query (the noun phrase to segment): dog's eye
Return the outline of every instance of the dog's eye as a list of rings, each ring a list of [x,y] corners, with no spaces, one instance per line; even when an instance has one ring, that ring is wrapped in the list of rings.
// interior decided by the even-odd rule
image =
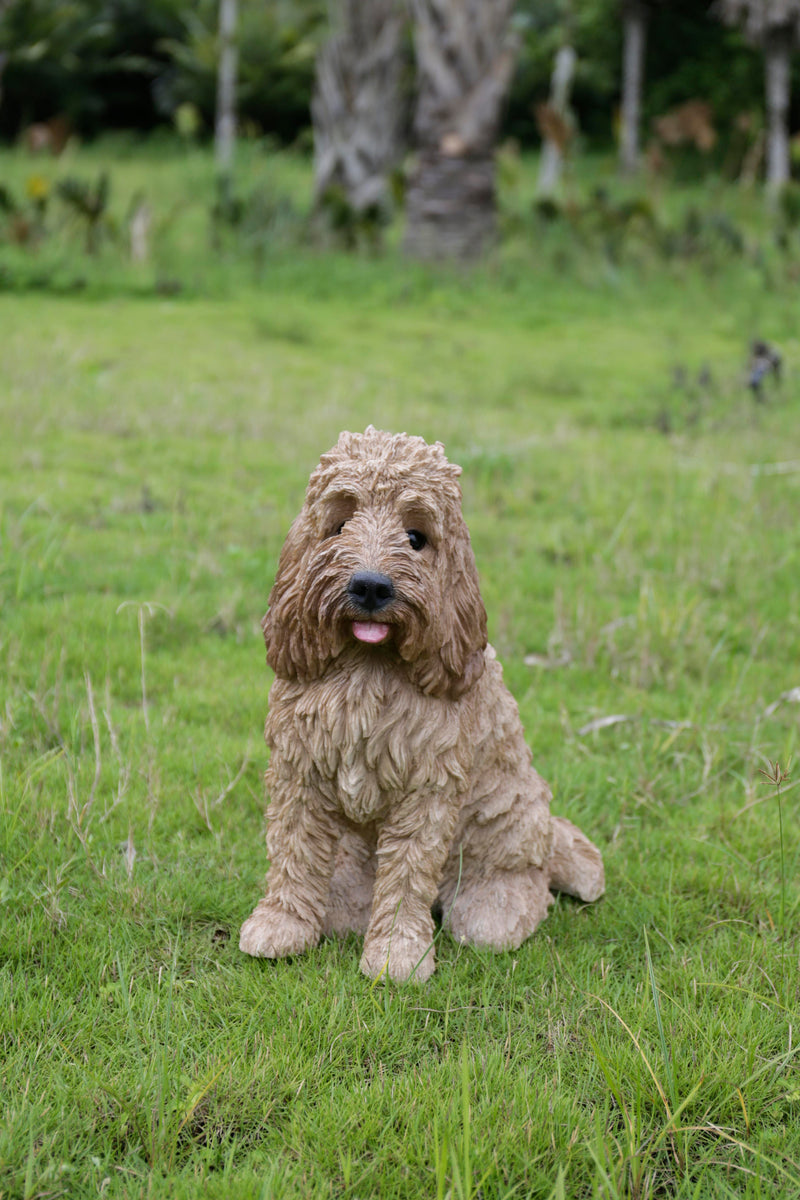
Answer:
[[[413,529],[406,531],[409,542],[412,548],[416,551],[421,551],[427,543],[427,539],[424,534],[417,530]]]

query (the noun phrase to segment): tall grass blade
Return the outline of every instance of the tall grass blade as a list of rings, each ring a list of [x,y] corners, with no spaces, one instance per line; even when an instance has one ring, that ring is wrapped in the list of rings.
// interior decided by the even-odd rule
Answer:
[[[656,981],[646,925],[643,929],[647,963],[656,1019],[667,1078],[669,1093],[673,1111],[677,1110],[677,1098],[676,1094],[672,1059],[668,1049],[662,1019],[658,987]]]

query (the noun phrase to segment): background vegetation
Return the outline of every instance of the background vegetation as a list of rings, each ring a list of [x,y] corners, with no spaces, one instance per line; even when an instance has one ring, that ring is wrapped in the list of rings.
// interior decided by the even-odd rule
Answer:
[[[435,1197],[794,1197],[800,1188],[800,1077],[797,1054],[799,904],[797,778],[780,779],[797,755],[800,616],[797,280],[800,258],[791,207],[767,219],[759,196],[714,181],[620,188],[601,158],[576,162],[564,211],[534,209],[535,164],[506,149],[500,159],[502,246],[471,273],[402,262],[390,228],[385,252],[347,255],[314,238],[307,159],[250,141],[241,154],[239,223],[213,229],[211,157],[193,144],[137,147],[121,137],[50,160],[3,152],[0,422],[0,1191],[4,1196]],[[280,546],[315,461],[340,430],[368,423],[440,438],[464,470],[465,500],[494,641],[557,811],[571,816],[603,847],[608,896],[587,909],[560,899],[537,935],[514,955],[482,955],[440,938],[437,973],[425,989],[372,987],[359,973],[357,941],[327,942],[300,961],[271,963],[242,958],[236,935],[264,880],[261,731],[269,682],[259,630]],[[758,403],[746,386],[749,343],[757,335],[779,346],[785,367]],[[150,256],[129,261],[129,216],[145,195],[153,213]]]
[[[13,139],[28,124],[64,114],[82,136],[118,128],[144,130],[173,123],[182,104],[193,104],[207,136],[213,127],[217,42],[217,0],[105,0],[101,4],[84,0],[11,0],[0,17],[0,52],[8,55],[0,107],[0,134]],[[533,106],[548,95],[554,53],[568,32],[579,57],[573,102],[581,131],[593,149],[612,145],[620,90],[622,27],[619,0],[583,0],[568,6],[563,0],[520,0],[514,21],[521,45],[504,122],[504,136],[513,135],[525,145],[539,144]],[[646,65],[645,122],[691,97],[711,102],[721,138],[716,154],[724,156],[736,117],[762,110],[763,68],[760,54],[747,44],[741,32],[724,27],[712,14],[712,0],[672,0],[651,12]],[[328,5],[321,0],[241,0],[240,115],[256,129],[289,145],[308,129],[315,54],[327,31]],[[409,45],[407,81],[409,108],[413,74]],[[797,98],[791,127],[800,120]]]

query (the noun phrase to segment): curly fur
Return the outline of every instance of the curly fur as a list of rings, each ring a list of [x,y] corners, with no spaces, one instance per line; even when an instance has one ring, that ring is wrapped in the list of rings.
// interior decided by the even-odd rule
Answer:
[[[445,925],[459,941],[500,950],[518,947],[546,915],[553,887],[592,902],[604,892],[602,859],[593,844],[569,822],[549,815],[550,790],[533,768],[517,711],[486,635],[486,620],[469,535],[461,513],[460,468],[447,461],[441,444],[427,445],[421,438],[377,432],[371,427],[363,434],[344,433],[311,476],[305,502],[285,541],[263,626],[269,663],[277,676],[270,692],[266,739],[271,749],[267,846],[270,863],[267,893],[242,927],[240,949],[255,956],[278,957],[304,952],[324,934],[365,934],[361,967],[369,976],[424,980],[434,971],[432,909],[439,908]],[[385,642],[368,645],[354,637],[354,624],[366,616],[347,587],[356,572],[375,572],[391,581],[394,595],[378,614],[365,614],[389,627]],[[412,548],[408,530],[425,533],[423,549]]]

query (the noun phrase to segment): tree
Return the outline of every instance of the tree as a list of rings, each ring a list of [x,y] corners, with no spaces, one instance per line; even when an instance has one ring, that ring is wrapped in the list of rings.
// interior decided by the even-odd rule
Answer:
[[[389,172],[399,158],[401,40],[402,22],[398,0],[341,0],[339,28],[318,53],[315,88],[311,108],[314,132],[315,196],[318,203],[344,204],[356,218],[377,213],[387,205]]]
[[[407,225],[405,243],[407,253],[420,258],[464,258],[479,255],[494,237],[496,220],[495,170],[493,156],[501,109],[513,72],[516,44],[508,25],[514,0],[411,0],[418,68],[418,94],[415,117],[418,157],[407,191]]]
[[[237,106],[239,119],[289,144],[308,127],[316,54],[327,28],[326,0],[283,0],[279,3],[267,3],[263,0],[238,0],[238,21]],[[214,127],[219,57],[219,0],[159,0],[180,6],[180,22],[176,35],[161,40],[159,48],[169,61],[155,78],[153,88],[160,113],[172,121],[179,106],[190,102],[200,113],[206,125]]]
[[[574,131],[573,121],[570,111],[569,104],[577,57],[572,45],[566,44],[561,46],[556,54],[549,103],[536,106],[537,119],[543,138],[543,145],[537,191],[537,195],[542,198],[552,197],[557,190],[565,154]]]
[[[747,37],[763,47],[765,62],[765,91],[767,122],[767,184],[771,192],[778,192],[790,179],[790,153],[788,119],[789,115],[791,54],[793,41],[800,28],[800,0],[720,0],[720,9],[723,19],[731,23],[743,23]]]
[[[623,0],[623,52],[620,142],[620,166],[625,173],[632,174],[638,170],[640,159],[640,125],[641,99],[644,74],[648,10],[645,0]]]
[[[215,161],[217,176],[218,204],[220,217],[226,218],[230,216],[232,208],[232,177],[236,130],[236,94],[238,51],[237,42],[238,0],[220,0],[219,11],[219,45],[215,134]]]

